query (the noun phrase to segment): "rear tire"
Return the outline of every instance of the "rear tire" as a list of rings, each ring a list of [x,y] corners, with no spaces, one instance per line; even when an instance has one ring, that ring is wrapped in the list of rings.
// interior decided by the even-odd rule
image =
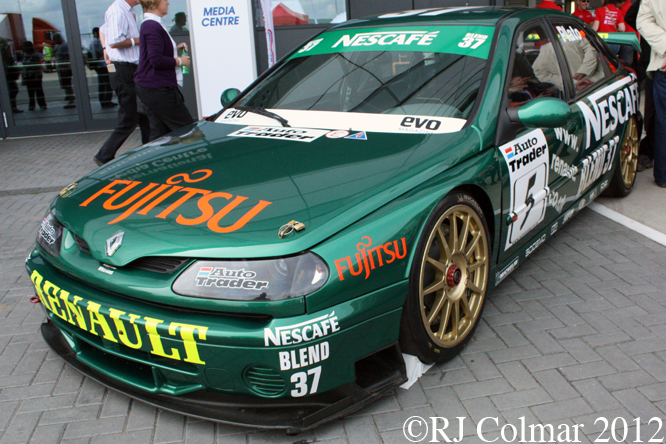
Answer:
[[[436,206],[421,235],[410,274],[408,296],[402,313],[400,343],[403,351],[416,356],[424,363],[444,362],[453,358],[465,347],[478,325],[483,309],[487,291],[490,262],[489,232],[482,209],[470,193],[458,192],[447,196]]]
[[[622,141],[618,148],[619,154],[619,160],[614,172],[608,188],[604,194],[614,197],[626,197],[632,190],[636,179],[639,147],[639,135],[636,117],[632,116],[628,121]]]

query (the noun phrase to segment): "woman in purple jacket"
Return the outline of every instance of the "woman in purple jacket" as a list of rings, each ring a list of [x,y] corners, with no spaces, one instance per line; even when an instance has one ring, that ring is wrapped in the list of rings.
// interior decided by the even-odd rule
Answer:
[[[194,120],[185,105],[183,96],[178,87],[182,85],[182,66],[190,67],[190,56],[178,56],[177,50],[183,46],[187,51],[186,43],[182,43],[177,46],[161,22],[161,18],[168,13],[169,0],[139,0],[144,10],[144,19],[140,29],[140,56],[139,63],[135,76],[136,90],[139,98],[147,108],[146,113],[149,119],[151,128],[150,135],[152,141],[170,132],[194,122]]]

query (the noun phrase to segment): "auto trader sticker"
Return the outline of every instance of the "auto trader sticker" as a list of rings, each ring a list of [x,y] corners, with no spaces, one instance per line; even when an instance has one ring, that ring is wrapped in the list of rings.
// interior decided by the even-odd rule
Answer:
[[[253,271],[242,269],[236,270],[232,270],[221,267],[200,267],[196,277],[196,285],[209,287],[213,286],[219,288],[233,288],[245,290],[253,290],[268,289],[269,285],[268,281],[255,280],[257,273]]]
[[[49,222],[47,218],[44,218],[41,224],[38,234],[48,245],[52,245],[55,243],[57,235],[56,234],[56,230],[54,226]]]
[[[301,128],[283,127],[255,126],[249,126],[228,135],[230,136],[258,138],[278,139],[305,142],[311,142],[328,133],[326,130],[318,130]]]
[[[549,191],[547,186],[549,173],[549,155],[547,141],[542,131],[537,129],[499,148],[507,164],[510,178],[511,202],[510,211],[513,223],[509,224],[505,250],[507,250],[544,219]]]

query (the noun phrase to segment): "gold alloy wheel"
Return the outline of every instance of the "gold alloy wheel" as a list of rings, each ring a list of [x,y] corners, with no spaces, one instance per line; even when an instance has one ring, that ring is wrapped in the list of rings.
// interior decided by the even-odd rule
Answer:
[[[620,151],[620,160],[621,176],[626,188],[631,188],[635,180],[638,158],[638,154],[639,146],[637,126],[633,117],[628,122],[628,124]]]
[[[455,205],[447,210],[440,218],[429,236],[420,269],[419,296],[422,322],[432,341],[443,348],[450,348],[459,344],[470,334],[480,315],[484,300],[488,283],[489,257],[487,235],[479,215],[467,205]]]

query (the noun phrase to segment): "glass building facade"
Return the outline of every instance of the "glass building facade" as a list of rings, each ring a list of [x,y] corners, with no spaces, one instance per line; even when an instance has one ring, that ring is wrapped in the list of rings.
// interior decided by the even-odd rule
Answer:
[[[112,1],[76,0],[53,0],[45,1],[23,0],[0,0],[0,50],[2,54],[2,68],[0,72],[0,107],[2,111],[1,136],[6,137],[112,129],[115,125],[117,114],[117,100],[109,82],[109,75],[104,62],[98,37],[93,31],[104,23],[104,13]],[[186,20],[187,16],[187,0],[170,0],[169,14],[162,19],[176,42],[189,42]],[[196,115],[196,98],[192,76],[187,76],[183,90],[191,112]],[[138,5],[135,9],[142,22],[142,9]]]
[[[0,51],[2,55],[0,74],[0,138],[113,129],[117,116],[117,101],[109,83],[109,76],[104,63],[95,31],[103,25],[105,11],[114,0],[0,0]],[[505,0],[272,0],[272,10],[275,29],[275,39],[278,60],[299,44],[330,26],[350,19],[405,10],[452,6],[503,5]],[[188,28],[188,10],[202,0],[169,0],[169,14],[162,19],[176,43],[185,42],[190,44],[190,34]],[[261,73],[268,68],[265,32],[261,11],[260,0],[253,0],[255,55],[257,72]],[[189,75],[184,78],[183,94],[192,115],[198,116],[194,75]],[[233,69],[221,53],[220,70]],[[141,23],[143,17],[142,8],[138,5],[135,9]],[[198,68],[194,54],[192,72]]]

